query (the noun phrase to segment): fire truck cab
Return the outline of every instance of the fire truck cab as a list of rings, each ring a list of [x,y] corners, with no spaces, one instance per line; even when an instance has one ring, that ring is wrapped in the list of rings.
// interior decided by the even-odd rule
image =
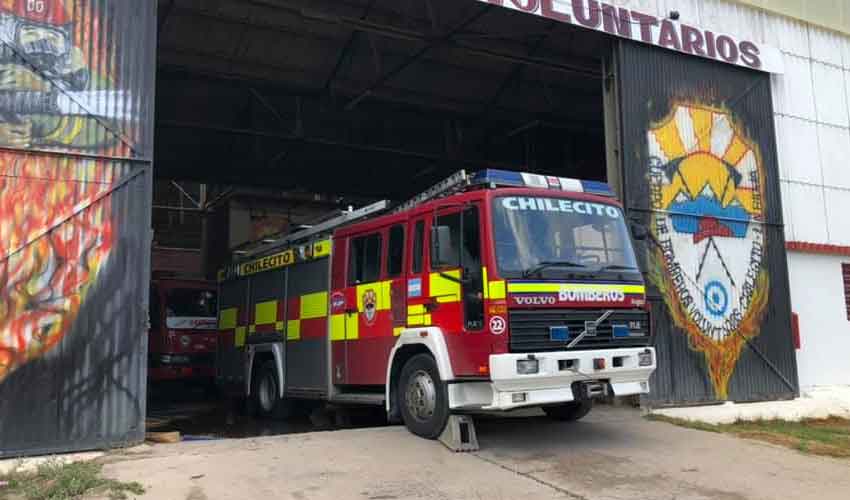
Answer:
[[[610,393],[619,396],[647,393],[655,362],[644,284],[621,207],[606,184],[488,169],[471,176],[463,171],[390,212],[383,203],[345,214],[259,250],[257,256],[234,264],[220,274],[220,314],[219,381],[233,392],[250,397],[262,415],[285,415],[293,398],[317,398],[337,403],[384,404],[391,420],[402,420],[414,434],[435,439],[443,430],[451,413],[504,411],[525,407],[541,407],[553,419],[576,420],[590,411],[592,399]]]
[[[213,382],[215,375],[214,365],[217,347],[217,290],[214,282],[192,279],[169,278],[152,279],[149,298],[150,303],[149,356],[148,376],[152,382],[171,381],[184,381]]]

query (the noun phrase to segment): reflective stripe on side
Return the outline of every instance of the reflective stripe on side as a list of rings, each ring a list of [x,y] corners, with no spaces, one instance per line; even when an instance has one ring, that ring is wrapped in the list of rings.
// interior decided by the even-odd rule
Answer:
[[[241,347],[245,345],[246,335],[246,327],[235,327],[234,343],[236,347]]]
[[[238,308],[228,308],[220,311],[219,318],[219,324],[218,328],[222,330],[228,330],[236,328],[237,322],[238,312]]]
[[[429,283],[430,297],[434,297],[440,303],[444,303],[459,302],[461,299],[460,270],[455,270],[445,271],[443,274],[456,280],[446,278],[439,273],[431,273],[429,276]]]
[[[590,291],[603,292],[620,291],[624,293],[635,294],[640,294],[645,293],[645,286],[639,285],[603,284],[581,283],[509,283],[507,286],[508,291],[514,293],[557,293],[563,290],[568,291]]]
[[[300,298],[300,319],[308,319],[326,317],[328,312],[328,293],[323,291],[315,293],[303,295]]]
[[[288,320],[287,323],[287,340],[300,340],[300,320]]]
[[[254,323],[258,325],[274,324],[277,320],[278,305],[277,301],[268,301],[255,304],[255,319]]]

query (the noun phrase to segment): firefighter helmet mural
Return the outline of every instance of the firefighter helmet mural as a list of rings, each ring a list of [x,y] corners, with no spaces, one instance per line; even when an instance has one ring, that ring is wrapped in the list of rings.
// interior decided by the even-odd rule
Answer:
[[[666,118],[651,126],[647,134],[650,162],[649,168],[650,204],[653,211],[651,227],[657,243],[651,276],[664,297],[674,323],[687,333],[692,348],[704,354],[716,398],[727,399],[729,382],[747,339],[758,336],[768,297],[768,274],[763,265],[765,242],[763,195],[764,175],[758,146],[750,141],[731,113],[725,110],[692,104],[676,104]]]
[[[0,181],[0,384],[13,370],[53,350],[71,328],[86,296],[108,259],[115,242],[109,195],[123,170],[108,160],[36,152],[47,150],[102,156],[124,156],[131,147],[112,124],[133,114],[123,92],[112,88],[114,65],[107,60],[113,52],[98,35],[99,12],[86,2],[85,9],[71,0],[0,0]]]

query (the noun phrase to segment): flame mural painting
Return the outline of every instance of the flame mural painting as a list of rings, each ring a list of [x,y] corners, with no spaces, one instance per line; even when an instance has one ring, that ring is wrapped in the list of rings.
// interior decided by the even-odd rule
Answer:
[[[78,155],[126,156],[131,149],[128,141],[115,131],[115,122],[134,114],[123,92],[112,89],[111,49],[98,36],[98,14],[86,1],[85,8],[70,0],[0,0],[0,185],[0,384],[15,370],[55,348],[72,327],[89,290],[108,261],[115,242],[115,229],[111,215],[110,193],[124,172],[120,163],[102,159],[91,159]],[[43,150],[78,153],[74,155],[47,153]]]
[[[761,321],[768,301],[768,274],[763,264],[766,241],[764,222],[764,173],[759,148],[745,136],[743,128],[729,111],[696,104],[677,103],[663,120],[650,126],[648,132],[651,230],[658,243],[653,255],[650,276],[662,294],[675,324],[687,334],[691,348],[704,354],[708,373],[717,399],[727,399],[730,379],[746,342],[759,334]]]

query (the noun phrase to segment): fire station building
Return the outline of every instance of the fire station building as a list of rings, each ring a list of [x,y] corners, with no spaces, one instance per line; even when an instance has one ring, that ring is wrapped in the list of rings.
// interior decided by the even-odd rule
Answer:
[[[144,439],[148,366],[149,286],[151,276],[164,271],[214,280],[218,271],[265,239],[311,225],[324,214],[385,200],[402,201],[456,172],[493,168],[609,183],[632,224],[645,228],[651,238],[635,243],[647,289],[658,365],[644,406],[791,399],[814,387],[850,385],[850,204],[850,7],[845,0],[334,0],[4,0],[0,2],[0,382],[0,457],[96,448]]]

